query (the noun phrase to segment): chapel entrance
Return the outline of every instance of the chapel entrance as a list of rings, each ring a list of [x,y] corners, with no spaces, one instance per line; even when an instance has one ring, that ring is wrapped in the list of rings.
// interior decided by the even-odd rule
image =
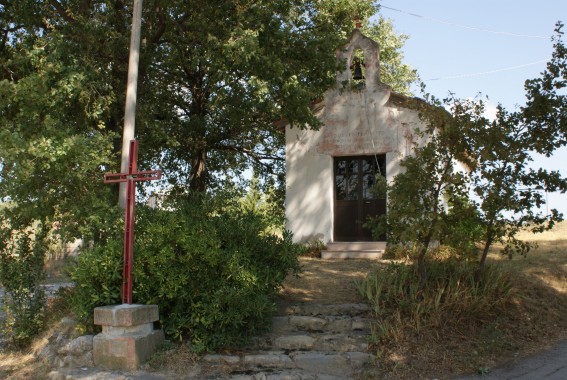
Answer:
[[[386,155],[373,155],[369,156],[335,157],[334,160],[334,235],[334,241],[338,242],[361,241],[372,241],[371,231],[363,227],[368,217],[386,214],[386,199],[377,199],[371,190],[376,181],[376,175],[386,176]]]

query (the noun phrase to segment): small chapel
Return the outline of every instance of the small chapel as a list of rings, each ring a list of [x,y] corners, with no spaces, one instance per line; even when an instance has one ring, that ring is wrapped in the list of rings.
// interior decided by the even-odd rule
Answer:
[[[415,99],[394,93],[388,85],[380,81],[380,67],[379,44],[361,33],[359,29],[354,29],[349,42],[336,51],[337,60],[344,69],[336,74],[336,85],[325,93],[324,99],[314,106],[314,112],[322,123],[319,130],[303,130],[286,125],[286,209],[287,229],[293,232],[295,242],[303,243],[320,239],[328,247],[322,254],[323,258],[371,258],[380,257],[387,244],[383,241],[374,241],[371,232],[363,226],[369,217],[387,213],[387,199],[379,199],[372,190],[378,175],[384,176],[389,183],[401,170],[399,163],[404,156],[411,154],[416,129],[425,129],[425,123],[420,120],[417,109],[409,107]]]

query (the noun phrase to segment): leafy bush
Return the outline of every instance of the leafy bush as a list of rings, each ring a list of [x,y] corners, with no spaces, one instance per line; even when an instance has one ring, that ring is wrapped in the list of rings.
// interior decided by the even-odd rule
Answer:
[[[301,257],[321,258],[321,252],[326,249],[325,243],[319,239],[313,238],[305,243],[301,244],[297,244],[297,248]]]
[[[382,257],[383,259],[406,260],[411,260],[417,258],[417,252],[414,245],[410,244],[402,244],[400,243],[396,244],[392,244],[388,243],[386,249]]]
[[[421,287],[415,264],[401,263],[394,263],[370,273],[365,280],[358,284],[358,291],[371,305],[378,321],[374,327],[374,344],[397,341],[407,334],[421,334],[439,336],[443,334],[440,330],[447,329],[458,325],[462,321],[481,324],[498,316],[499,312],[510,304],[513,293],[510,277],[498,266],[487,267],[481,276],[480,281],[475,280],[475,262],[456,259],[454,254],[441,249],[434,257],[448,256],[448,259],[429,260],[425,287]]]
[[[459,197],[454,193],[448,200],[449,209],[443,222],[444,227],[440,236],[440,240],[441,244],[450,246],[454,248],[463,255],[476,258],[479,252],[476,244],[482,241],[484,228],[480,215],[473,202],[464,197]]]
[[[280,237],[266,233],[266,221],[256,214],[242,211],[228,199],[193,198],[179,201],[167,209],[138,208],[136,227],[133,298],[135,303],[158,304],[160,312],[162,328],[169,337],[180,340],[188,338],[198,351],[215,349],[219,347],[242,343],[250,336],[267,328],[275,306],[274,297],[289,271],[299,271],[296,247],[287,233]],[[122,236],[118,234],[103,246],[97,246],[80,254],[77,265],[71,272],[76,288],[72,303],[77,317],[85,323],[91,323],[94,306],[120,303],[122,256]]]
[[[10,345],[16,348],[25,348],[31,341],[44,327],[45,293],[40,284],[43,274],[44,255],[47,249],[45,238],[45,230],[40,223],[22,230],[12,230],[4,227],[0,241],[0,282],[5,292],[3,303],[3,307],[6,317],[2,322],[1,330],[6,337]]]

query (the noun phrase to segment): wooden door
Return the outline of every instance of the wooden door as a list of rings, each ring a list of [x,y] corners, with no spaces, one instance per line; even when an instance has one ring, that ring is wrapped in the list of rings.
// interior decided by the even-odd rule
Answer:
[[[372,241],[371,231],[362,226],[369,217],[386,214],[386,199],[376,199],[371,190],[376,181],[376,175],[385,176],[385,155],[370,156],[338,157],[334,158],[334,182],[335,186],[334,223],[334,241]]]

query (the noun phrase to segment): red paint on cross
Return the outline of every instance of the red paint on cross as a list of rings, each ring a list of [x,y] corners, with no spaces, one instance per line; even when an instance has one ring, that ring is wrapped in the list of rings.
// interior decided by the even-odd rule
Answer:
[[[129,161],[127,173],[109,173],[104,175],[104,183],[110,183],[127,182],[127,194],[125,214],[124,241],[123,275],[122,294],[122,304],[132,304],[132,274],[134,255],[134,226],[135,186],[135,182],[156,180],[161,178],[161,170],[141,171],[137,171],[138,141],[131,139],[129,149]]]

